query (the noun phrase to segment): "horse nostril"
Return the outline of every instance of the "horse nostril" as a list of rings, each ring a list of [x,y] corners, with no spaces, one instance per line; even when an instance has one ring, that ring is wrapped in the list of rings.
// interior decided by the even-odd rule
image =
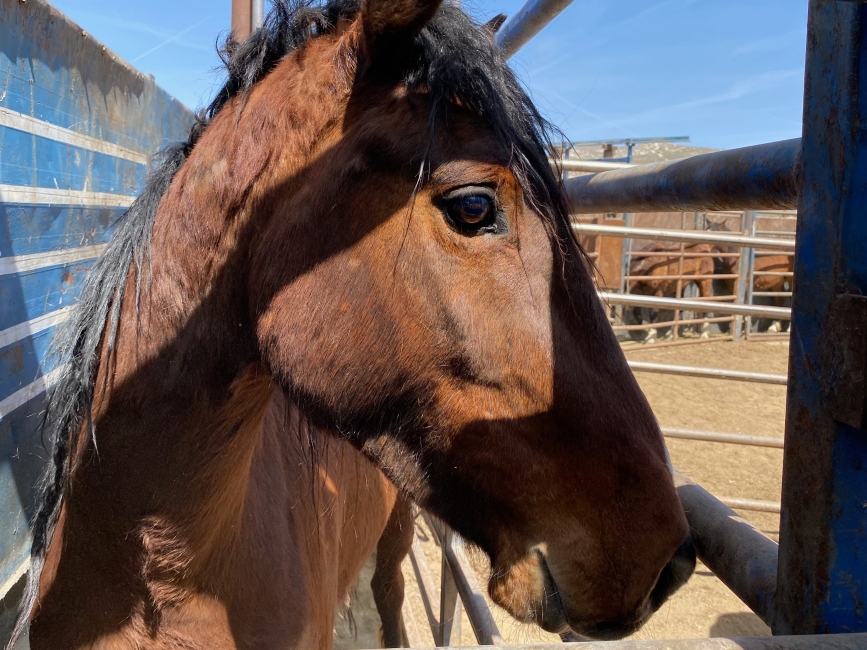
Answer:
[[[650,601],[653,611],[657,610],[677,589],[687,582],[695,567],[696,560],[695,549],[691,535],[689,532],[675,552],[672,558],[662,571],[650,596]]]

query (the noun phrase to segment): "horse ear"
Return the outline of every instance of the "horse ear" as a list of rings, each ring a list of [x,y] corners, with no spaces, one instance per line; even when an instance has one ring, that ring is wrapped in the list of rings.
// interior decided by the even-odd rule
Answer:
[[[495,35],[507,19],[507,15],[500,13],[491,19],[484,25],[482,29],[490,34],[491,38]]]
[[[361,14],[363,33],[363,45],[366,55],[370,57],[384,49],[389,49],[400,42],[411,40],[434,15],[443,0],[361,0]]]

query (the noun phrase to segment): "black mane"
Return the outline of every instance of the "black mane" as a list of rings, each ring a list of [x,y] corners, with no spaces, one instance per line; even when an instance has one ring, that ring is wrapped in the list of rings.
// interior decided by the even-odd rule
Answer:
[[[43,439],[53,447],[53,461],[40,486],[39,507],[32,524],[33,540],[28,584],[12,643],[27,624],[43,563],[59,514],[67,473],[71,433],[87,421],[93,444],[98,442],[89,410],[96,390],[95,379],[101,344],[111,353],[116,337],[124,289],[132,264],[137,265],[137,294],[148,262],[152,228],[160,199],[214,116],[234,97],[246,93],[287,55],[317,36],[331,33],[341,20],[352,19],[359,11],[359,0],[328,0],[323,4],[314,4],[309,0],[275,0],[263,27],[239,44],[229,35],[220,53],[229,77],[209,106],[198,113],[187,141],[168,147],[153,158],[148,178],[142,193],[119,220],[111,241],[88,275],[74,312],[55,339],[54,350],[59,360],[66,363],[64,373],[50,395],[42,423]],[[575,243],[568,227],[568,214],[560,182],[547,161],[548,154],[553,148],[548,134],[553,130],[539,114],[490,38],[491,32],[483,29],[453,4],[445,4],[418,35],[397,70],[410,92],[423,91],[431,97],[434,110],[456,100],[486,119],[511,155],[511,166],[530,201],[548,219],[553,231]]]

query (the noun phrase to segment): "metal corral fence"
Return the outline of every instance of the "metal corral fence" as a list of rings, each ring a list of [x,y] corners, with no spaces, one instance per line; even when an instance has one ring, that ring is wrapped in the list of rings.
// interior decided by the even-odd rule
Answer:
[[[719,334],[713,341],[757,337],[779,337],[788,328],[789,314],[776,310],[759,310],[747,316],[737,315],[716,304],[703,311],[640,299],[645,295],[658,298],[698,298],[700,302],[782,307],[791,299],[795,212],[790,211],[745,211],[737,212],[574,215],[574,226],[597,269],[597,283],[607,293],[618,293],[631,298],[620,298],[610,311],[613,328],[623,337],[658,347],[711,340],[711,326],[717,326]],[[696,331],[684,341],[680,333],[684,325]],[[757,326],[759,317],[769,322],[763,333]],[[572,168],[585,166],[574,161],[562,160]],[[656,338],[663,327],[669,331],[664,338]],[[642,310],[652,309],[650,318]]]
[[[599,172],[564,181],[576,214],[632,214],[644,212],[745,212],[740,234],[630,229],[630,236],[677,242],[710,242],[749,250],[754,269],[745,279],[743,300],[729,303],[602,292],[600,297],[611,305],[638,305],[739,317],[792,319],[789,377],[700,368],[635,366],[633,370],[788,384],[788,396],[779,545],[678,471],[674,478],[694,536],[698,558],[773,630],[773,638],[592,642],[574,646],[589,650],[758,650],[867,649],[867,391],[867,224],[863,218],[867,203],[867,96],[859,102],[862,68],[867,89],[867,6],[848,0],[810,0],[803,139],[696,156],[685,160],[630,167],[582,163],[574,171]],[[450,645],[458,601],[462,602],[480,645],[502,645],[502,640],[459,543],[442,525],[429,521],[443,552],[442,584],[437,590],[416,539],[411,557],[436,645]],[[530,0],[497,34],[497,41],[510,57],[568,4],[570,0]],[[668,436],[778,446],[779,440],[668,428]],[[763,211],[786,211],[798,208],[797,228],[774,229],[762,226]],[[754,261],[766,253],[794,258],[794,269],[761,270]],[[792,309],[754,304],[756,298],[782,298],[796,285]],[[754,289],[756,278],[786,277],[786,289]],[[598,236],[625,235],[608,224],[586,224]],[[535,644],[518,648],[560,648],[564,645]],[[564,641],[582,641],[569,634]]]

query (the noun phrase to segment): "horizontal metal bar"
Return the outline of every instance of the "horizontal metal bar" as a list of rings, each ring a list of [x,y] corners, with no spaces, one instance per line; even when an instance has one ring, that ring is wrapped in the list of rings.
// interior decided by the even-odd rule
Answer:
[[[766,276],[789,277],[793,277],[793,272],[787,272],[779,271],[781,272],[769,271],[754,271],[753,274],[755,276]]]
[[[555,650],[859,650],[867,647],[867,633],[763,637],[679,639],[671,640],[647,640],[595,641],[568,643],[538,643],[514,645],[486,646],[476,646],[474,650]],[[437,650],[432,647],[418,650]]]
[[[776,586],[778,545],[756,528],[681,472],[674,470],[675,484],[692,531],[697,555],[705,565],[766,623],[771,620]]]
[[[105,154],[124,159],[140,164],[147,164],[148,158],[147,154],[62,127],[0,106],[0,125],[73,146]]]
[[[634,276],[632,275],[624,276],[624,279],[637,282],[676,280],[681,279],[690,282],[698,280],[717,279],[735,279],[739,277],[737,274],[710,274],[708,275],[638,275]]]
[[[635,165],[628,163],[597,161],[588,161],[564,158],[556,160],[551,159],[550,162],[555,168],[559,167],[559,170],[565,172],[585,172],[596,173],[600,172],[634,167]]]
[[[757,256],[793,256],[795,251],[770,250],[755,250],[754,254]]]
[[[772,318],[791,319],[791,309],[775,307],[752,305],[745,305],[730,303],[667,298],[659,298],[652,296],[599,292],[598,294],[601,299],[611,305],[630,305],[643,307],[676,309],[683,311],[694,311],[707,313],[726,314]]]
[[[686,325],[712,323],[730,322],[735,318],[732,316],[724,317],[702,318],[688,319],[682,319],[660,322],[650,323],[638,325],[613,325],[612,328],[616,331],[635,331],[666,327],[677,325]]]
[[[564,184],[574,213],[624,213],[669,211],[706,212],[731,210],[786,209],[797,208],[797,187],[795,170],[800,154],[800,139],[784,141],[699,155],[675,161],[663,162],[568,179]]]
[[[754,291],[751,293],[752,297],[792,297],[792,291]]]
[[[33,398],[42,393],[55,384],[60,379],[67,365],[61,365],[34,380],[33,382],[21,388],[7,397],[0,401],[0,418],[4,417]]]
[[[28,337],[39,333],[63,323],[68,319],[71,313],[72,307],[68,306],[63,308],[52,311],[30,320],[12,326],[4,330],[0,331],[0,349]]]
[[[627,227],[577,223],[573,223],[573,230],[581,234],[628,238],[633,239],[647,239],[688,243],[696,243],[730,245],[748,248],[758,248],[788,251],[793,251],[796,243],[790,240],[753,237],[734,234],[719,234],[715,232],[701,231],[668,230],[660,229]]]
[[[528,0],[496,33],[495,42],[503,51],[507,59],[513,55],[570,4],[573,0]]]
[[[130,206],[136,197],[127,195],[66,189],[46,188],[27,186],[20,186],[0,184],[0,203],[16,203],[42,205],[76,205],[102,207]]]
[[[20,565],[15,568],[9,577],[0,587],[0,602],[5,598],[7,594],[24,575],[29,570],[31,561],[29,556]]]
[[[74,247],[63,250],[4,257],[0,257],[0,275],[27,272],[96,258],[100,256],[105,249],[106,243],[88,246]]]
[[[705,258],[709,257],[716,258],[741,258],[741,252],[731,253],[701,252],[690,252],[675,250],[673,251],[636,251],[628,252],[627,255],[632,258],[661,257],[678,259],[682,256],[684,258]],[[778,253],[784,255],[788,253]]]
[[[719,379],[781,385],[785,386],[787,382],[787,375],[782,375],[740,371],[725,369],[697,367],[634,361],[630,360],[628,364],[633,371],[647,372]]]
[[[781,513],[781,503],[779,502],[757,500],[731,497],[722,497],[718,497],[720,502],[734,509],[777,513]]]
[[[756,446],[782,449],[784,445],[784,440],[780,438],[753,436],[749,435],[676,428],[668,427],[660,427],[664,437],[671,438],[737,444],[752,446]]]

